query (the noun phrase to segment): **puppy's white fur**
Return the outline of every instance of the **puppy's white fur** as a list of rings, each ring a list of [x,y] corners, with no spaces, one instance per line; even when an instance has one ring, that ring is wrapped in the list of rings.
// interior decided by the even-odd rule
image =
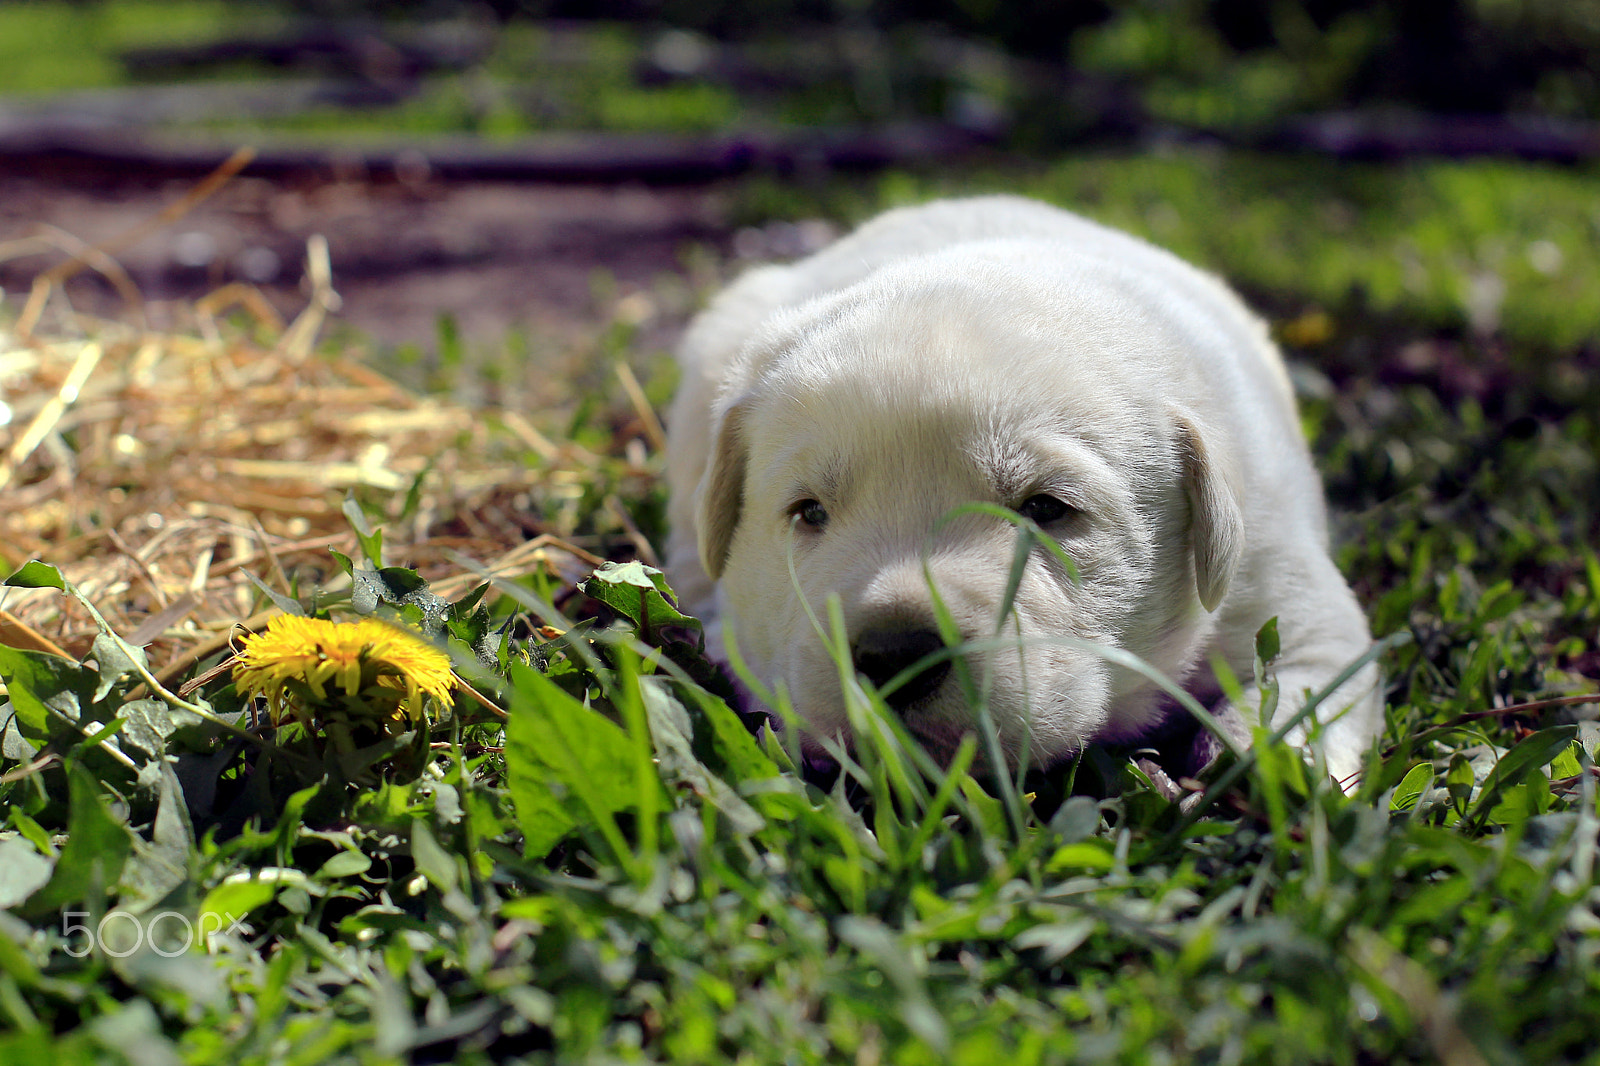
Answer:
[[[873,626],[933,626],[927,573],[970,641],[994,637],[1013,557],[1016,530],[1000,518],[970,513],[940,525],[951,510],[974,500],[1014,507],[1038,492],[1058,497],[1077,511],[1051,531],[1080,570],[1075,581],[1044,551],[1035,549],[1003,629],[1013,645],[967,656],[976,676],[991,675],[990,706],[1009,757],[1049,763],[1098,740],[1136,740],[1165,712],[1153,684],[1062,637],[1128,650],[1170,676],[1199,686],[1214,655],[1248,680],[1257,628],[1276,615],[1282,644],[1280,722],[1370,645],[1364,616],[1328,555],[1322,491],[1304,444],[1285,367],[1262,325],[1223,284],[1155,246],[1049,206],[1011,197],[983,197],[891,211],[807,260],[744,274],[693,323],[681,346],[683,381],[671,412],[669,576],[690,609],[730,627],[742,654],[767,684],[784,683],[812,737],[849,734],[835,671],[799,599],[823,615],[828,595],[838,594],[851,639]],[[1381,721],[1376,672],[1369,667],[1319,708],[1327,767],[1338,777],[1354,774]],[[907,724],[935,750],[947,753],[976,723],[958,685],[949,682],[904,710]],[[791,517],[796,503],[809,498],[826,507],[827,525],[815,530]],[[1253,713],[1259,694],[1247,686],[1244,713]],[[792,550],[798,590],[785,561]]]

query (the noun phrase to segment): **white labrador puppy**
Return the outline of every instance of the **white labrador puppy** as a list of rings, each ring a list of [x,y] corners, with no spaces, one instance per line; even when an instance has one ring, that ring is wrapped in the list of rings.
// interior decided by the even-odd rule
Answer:
[[[1250,680],[1257,628],[1276,615],[1281,639],[1279,722],[1370,645],[1365,617],[1329,557],[1321,488],[1303,440],[1288,377],[1264,326],[1222,283],[1148,243],[1038,202],[990,196],[890,211],[809,259],[744,274],[693,323],[681,345],[682,383],[671,412],[669,577],[691,611],[729,627],[743,656],[765,683],[785,686],[811,738],[850,734],[836,670],[800,599],[824,619],[829,595],[839,596],[857,671],[879,685],[941,647],[928,576],[969,641],[989,644],[964,656],[974,678],[989,677],[989,705],[1009,759],[1048,764],[1097,741],[1129,743],[1163,734],[1174,707],[1153,683],[1087,646],[1123,649],[1199,692],[1207,689],[1214,655]],[[947,756],[976,721],[946,659],[895,690],[888,700],[931,751]],[[1382,721],[1375,669],[1364,670],[1320,707],[1321,743],[1332,774],[1353,776]],[[1077,577],[1037,545],[1016,590],[1013,617],[1001,620],[1017,530],[993,513],[948,514],[973,500],[1012,509],[1036,523],[1076,563]],[[1260,696],[1251,686],[1234,716],[1256,713]]]

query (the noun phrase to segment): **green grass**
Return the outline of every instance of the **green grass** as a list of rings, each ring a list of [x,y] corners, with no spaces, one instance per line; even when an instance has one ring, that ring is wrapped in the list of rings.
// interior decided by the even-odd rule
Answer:
[[[473,133],[498,139],[554,130],[644,131],[690,133],[725,129],[742,116],[743,106],[736,94],[724,87],[698,81],[648,86],[638,84],[634,71],[645,35],[626,27],[605,25],[549,31],[528,22],[514,22],[499,29],[490,55],[468,71],[428,76],[414,95],[389,108],[324,107],[301,114],[257,121],[219,120],[211,125],[222,131],[257,130],[381,136]]]
[[[258,25],[265,9],[258,5],[209,0],[101,0],[91,3],[71,3],[64,0],[25,0],[0,5],[0,93],[29,93],[106,87],[125,83],[127,76],[118,58],[120,52],[134,48],[190,44],[210,40],[227,31]]]
[[[1224,276],[1270,313],[1295,313],[1313,306],[1363,325],[1373,315],[1414,333],[1493,334],[1510,345],[1512,355],[1552,354],[1600,344],[1600,199],[1600,174],[1592,167],[1538,166],[1494,160],[1458,161],[1419,159],[1395,165],[1345,164],[1313,157],[1175,150],[1138,156],[1101,154],[1073,157],[1044,166],[889,174],[872,182],[834,182],[808,186],[754,182],[739,190],[738,208],[747,220],[820,214],[854,222],[888,206],[949,194],[1012,192],[1046,199],[1147,238]]]
[[[605,24],[553,32],[525,20],[498,28],[490,55],[467,71],[426,76],[416,94],[391,107],[324,107],[294,115],[255,120],[233,117],[212,119],[204,124],[218,132],[295,132],[379,136],[473,133],[504,137],[551,129],[700,132],[726,128],[740,117],[742,104],[732,90],[700,81],[650,86],[638,84],[634,69],[649,34],[626,27]],[[59,0],[26,0],[0,6],[0,93],[35,94],[126,85],[130,79],[120,55],[129,49],[206,43],[233,35],[269,35],[291,24],[291,12],[283,5],[269,2],[234,4],[213,0],[96,0],[84,4]],[[241,79],[278,77],[281,72],[242,60],[229,65],[178,76]]]
[[[1385,653],[1389,726],[1359,795],[1345,798],[1281,747],[1258,747],[1233,789],[1188,817],[1159,798],[1130,763],[1101,752],[1018,785],[929,765],[869,692],[852,697],[864,740],[836,786],[800,773],[780,745],[750,736],[648,574],[634,568],[587,584],[589,622],[561,638],[498,642],[498,627],[560,592],[542,578],[496,588],[479,604],[433,605],[398,572],[366,581],[377,606],[437,618],[439,639],[509,717],[504,723],[466,701],[433,734],[440,747],[420,773],[403,750],[373,749],[364,770],[313,736],[236,744],[183,709],[134,697],[130,666],[102,644],[98,674],[1,652],[19,727],[37,742],[52,736],[65,763],[0,784],[0,1061],[244,1063],[736,1062],[1495,1063],[1586,1061],[1600,1039],[1596,726],[1558,697],[1595,691],[1600,657],[1600,386],[1594,378],[1593,255],[1569,230],[1592,222],[1583,172],[1493,164],[1338,169],[1269,159],[1073,160],[1026,173],[939,181],[913,176],[804,189],[751,183],[734,192],[747,220],[820,212],[847,219],[913,195],[1004,185],[1087,207],[1224,271],[1283,319],[1320,307],[1331,321],[1294,354],[1310,371],[1304,419],[1334,504],[1338,556],[1380,633],[1411,638]],[[147,948],[122,958],[62,932],[67,912],[112,912],[248,915],[249,930],[165,958]],[[1480,334],[1448,295],[1468,256],[1555,240],[1577,287],[1559,299],[1508,266],[1500,329]],[[603,530],[601,500],[612,491],[658,536],[660,489],[602,475],[580,505],[534,500],[566,535]],[[612,399],[596,393],[571,419],[571,433],[602,450]],[[1425,250],[1423,282],[1383,281],[1382,266],[1410,244]],[[195,695],[232,721],[239,699],[221,677]],[[116,722],[132,769],[109,756],[100,723]]]

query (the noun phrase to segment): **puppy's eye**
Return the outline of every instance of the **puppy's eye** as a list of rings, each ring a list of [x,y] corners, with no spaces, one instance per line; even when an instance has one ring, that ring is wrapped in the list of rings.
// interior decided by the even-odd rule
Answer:
[[[1038,526],[1045,527],[1060,521],[1078,512],[1072,506],[1056,497],[1041,493],[1028,497],[1017,508],[1018,513],[1034,522]]]
[[[828,513],[819,501],[812,499],[804,499],[796,503],[789,508],[789,514],[798,517],[802,524],[812,529],[819,530],[825,527],[828,521]]]

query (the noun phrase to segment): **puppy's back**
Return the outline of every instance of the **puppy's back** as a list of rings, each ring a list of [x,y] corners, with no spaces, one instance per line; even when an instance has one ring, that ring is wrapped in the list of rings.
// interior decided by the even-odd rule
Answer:
[[[1077,256],[1098,258],[1158,278],[1192,302],[1225,319],[1228,332],[1242,335],[1271,371],[1286,402],[1293,394],[1281,361],[1262,324],[1224,283],[1163,249],[1131,235],[1046,204],[1014,196],[996,195],[934,202],[887,211],[816,254],[789,265],[760,267],[743,275],[721,293],[691,325],[680,346],[679,357],[687,385],[698,379],[710,404],[730,362],[759,327],[779,311],[856,284],[888,264],[968,242],[1012,238],[1059,243]]]

